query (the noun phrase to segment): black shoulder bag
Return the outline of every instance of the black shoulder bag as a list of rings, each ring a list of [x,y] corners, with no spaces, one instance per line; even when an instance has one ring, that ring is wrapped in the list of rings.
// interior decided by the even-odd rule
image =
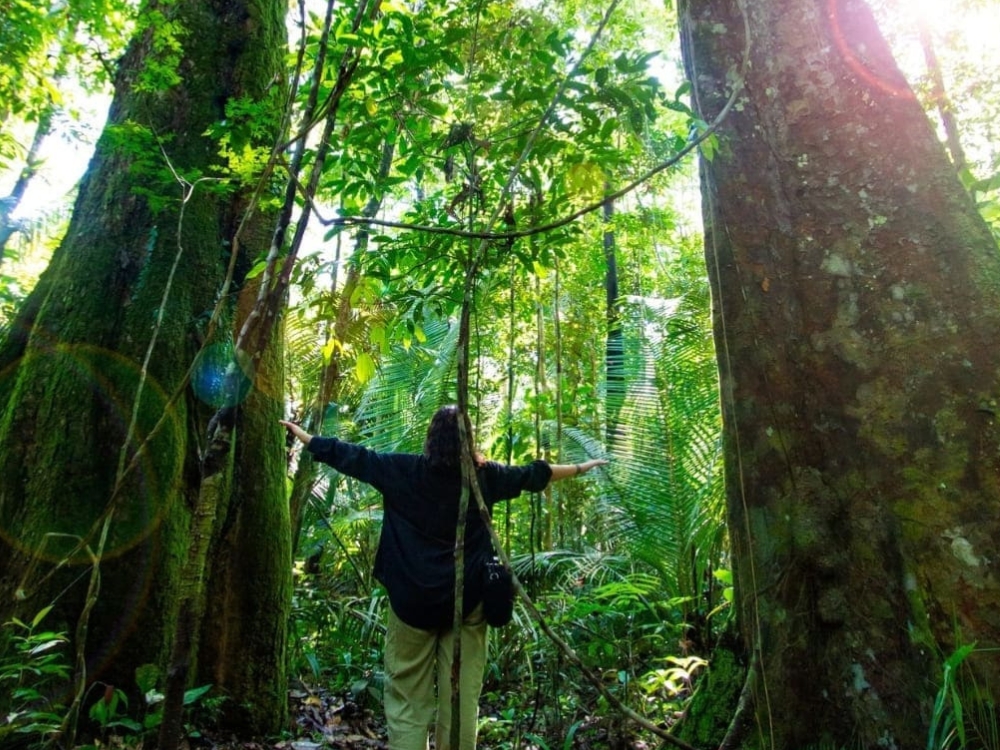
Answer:
[[[501,627],[509,623],[512,619],[514,594],[512,573],[495,555],[487,558],[483,571],[483,610],[486,622],[492,627]]]

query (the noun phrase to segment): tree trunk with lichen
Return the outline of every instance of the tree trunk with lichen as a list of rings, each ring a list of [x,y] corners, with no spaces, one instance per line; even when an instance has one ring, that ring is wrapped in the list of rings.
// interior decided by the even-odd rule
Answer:
[[[164,669],[176,625],[166,613],[175,612],[200,480],[200,452],[216,403],[217,368],[225,364],[226,343],[242,314],[234,304],[225,305],[213,334],[206,325],[219,297],[231,252],[238,252],[234,290],[270,238],[270,218],[259,213],[238,230],[248,205],[248,190],[213,181],[192,183],[222,164],[218,143],[205,133],[228,117],[232,153],[240,153],[251,130],[277,139],[277,119],[243,129],[226,107],[238,97],[265,103],[283,76],[285,4],[271,0],[181,1],[147,6],[151,26],[136,37],[121,63],[108,123],[80,189],[67,235],[0,347],[0,622],[56,604],[45,625],[74,632],[85,602],[91,552],[100,556],[101,590],[90,617],[85,653],[88,683],[103,682],[132,694],[139,713],[135,669],[149,663]],[[227,591],[223,609],[210,604],[204,621],[192,623],[192,681],[209,682],[243,712],[240,729],[265,732],[280,729],[284,712],[284,648],[290,577],[281,431],[275,426],[282,409],[280,354],[276,342],[241,394],[235,417],[241,439],[222,487],[208,553],[214,564],[208,591]],[[112,514],[108,543],[100,550],[96,531],[108,511]],[[132,465],[118,491],[114,490],[121,466]],[[250,615],[255,637],[233,636],[246,628]],[[155,77],[165,69],[177,74],[175,82]],[[197,357],[193,389],[185,375]],[[269,149],[271,140],[245,144]],[[162,43],[172,34],[179,48]]]
[[[745,84],[719,131],[715,152],[702,163],[707,262],[712,284],[724,414],[729,512],[739,618],[748,651],[760,657],[755,690],[756,746],[794,748],[832,741],[837,746],[915,748],[925,746],[944,659],[963,644],[978,644],[962,671],[1000,698],[1000,512],[1000,431],[997,424],[1000,379],[1000,254],[861,0],[766,0],[688,0],[680,6],[685,61],[700,114],[709,122],[721,111],[740,74]]]

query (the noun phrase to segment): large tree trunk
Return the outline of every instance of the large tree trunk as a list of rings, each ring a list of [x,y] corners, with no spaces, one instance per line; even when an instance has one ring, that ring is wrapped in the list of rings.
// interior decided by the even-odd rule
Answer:
[[[246,198],[197,185],[179,223],[182,188],[175,175],[205,175],[219,162],[218,145],[204,135],[210,126],[226,118],[225,105],[239,96],[262,101],[283,72],[285,4],[274,0],[182,0],[159,8],[178,30],[182,51],[175,65],[181,81],[165,90],[147,76],[148,64],[166,52],[147,31],[132,42],[121,66],[107,126],[82,184],[67,235],[0,351],[0,619],[57,604],[52,617],[73,633],[84,604],[90,558],[81,545],[100,555],[101,592],[90,619],[86,645],[88,677],[135,691],[135,667],[148,663],[165,666],[174,625],[165,615],[176,610],[177,585],[199,480],[199,450],[215,405],[202,402],[186,385],[185,374],[206,334],[205,324],[215,306]],[[281,411],[281,372],[272,368],[267,390],[258,386],[241,406],[239,423],[247,442],[239,450],[213,548],[219,574],[225,576],[225,611],[209,604],[208,618],[249,619],[258,638],[232,637],[233,628],[207,627],[200,673],[237,704],[247,704],[256,717],[249,727],[276,731],[283,713],[284,637],[290,570],[280,431],[274,426]],[[270,239],[267,217],[261,215],[242,232],[236,283]],[[112,494],[135,400],[141,389],[136,428],[124,452],[127,464],[138,448],[142,455],[117,494]],[[102,552],[94,528],[112,513],[108,543]],[[239,314],[231,305],[217,335],[226,339]],[[156,338],[147,370],[142,365],[154,333]],[[164,424],[147,444],[143,442],[162,418]],[[236,129],[232,149],[242,149]]]
[[[925,746],[933,699],[941,682],[941,660],[963,643],[995,651],[972,655],[967,663],[994,700],[1000,696],[1000,549],[1000,456],[996,418],[1000,369],[1000,255],[878,32],[868,8],[859,0],[689,0],[681,6],[685,60],[701,114],[710,121],[722,110],[738,71],[745,71],[745,87],[722,124],[713,158],[702,161],[704,212],[724,410],[729,512],[740,621],[748,649],[760,654],[755,711],[767,746],[792,749],[830,739],[840,746],[916,748]],[[741,4],[748,14],[750,65],[742,69],[745,35]]]

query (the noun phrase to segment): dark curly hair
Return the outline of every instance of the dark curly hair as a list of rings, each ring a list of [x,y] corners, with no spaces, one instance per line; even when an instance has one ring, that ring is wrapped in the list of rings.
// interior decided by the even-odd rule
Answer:
[[[460,451],[461,445],[459,427],[459,411],[457,405],[447,405],[439,408],[432,418],[428,428],[423,451],[431,466],[437,468],[452,468],[456,469],[460,467]],[[473,449],[474,462],[480,466],[483,462],[483,458]]]

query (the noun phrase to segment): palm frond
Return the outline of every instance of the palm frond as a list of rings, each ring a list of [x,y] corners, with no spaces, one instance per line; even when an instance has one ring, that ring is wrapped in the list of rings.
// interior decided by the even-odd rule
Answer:
[[[380,451],[402,450],[418,451],[421,447],[427,425],[436,410],[443,404],[454,400],[454,373],[458,328],[444,320],[425,321],[423,329],[426,340],[418,345],[394,347],[383,361],[378,374],[367,386],[357,408],[355,417],[366,445]]]
[[[670,304],[639,299],[624,307],[625,395],[608,449],[613,459],[598,508],[612,522],[605,525],[609,534],[616,534],[637,558],[657,568],[674,587],[671,595],[690,595],[719,552],[722,525],[721,428],[714,360],[710,338],[697,305],[688,305],[682,298]]]

